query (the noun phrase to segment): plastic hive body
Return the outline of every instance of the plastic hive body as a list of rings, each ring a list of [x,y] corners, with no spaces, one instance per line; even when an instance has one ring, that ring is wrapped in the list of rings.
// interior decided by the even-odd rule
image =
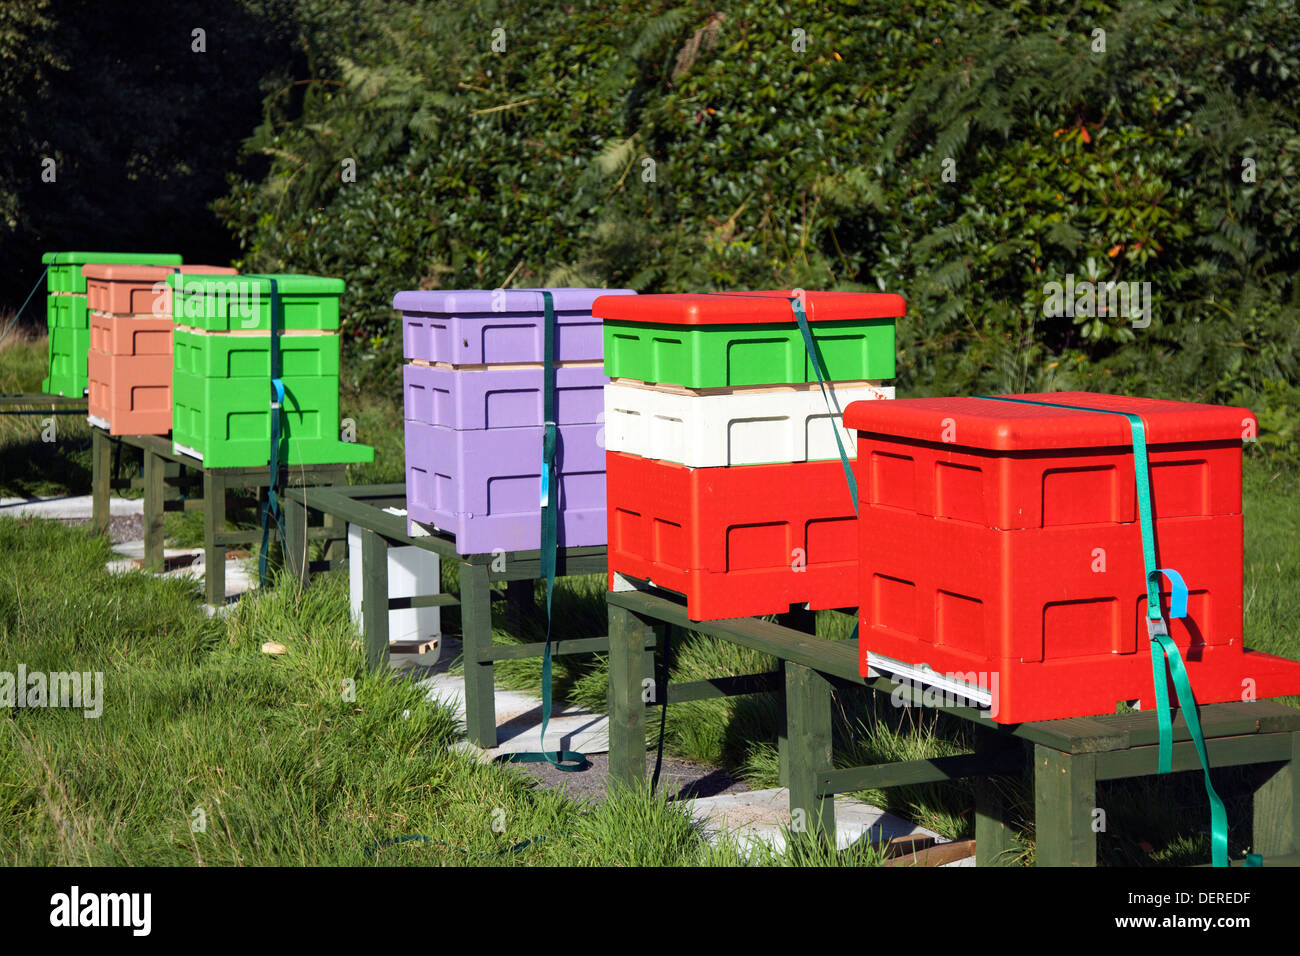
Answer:
[[[403,368],[408,525],[413,535],[436,529],[452,534],[461,554],[538,549],[541,538],[540,504],[544,413],[545,290],[553,300],[557,443],[558,540],[561,547],[604,545],[606,538],[605,473],[602,424],[604,376],[600,322],[591,316],[591,304],[599,296],[633,296],[632,290],[560,289],[409,291],[397,293],[393,305],[403,313],[404,356],[411,361]]]
[[[189,274],[236,275],[232,268],[196,265],[165,267],[131,264],[86,264],[82,270],[86,283],[91,332],[88,371],[89,386],[88,417],[114,435],[169,434],[172,427],[172,380],[173,346],[172,292],[165,280],[180,269]]]
[[[802,305],[817,350],[829,376],[830,409],[824,398],[787,290],[754,293],[639,296],[635,300],[599,299],[592,311],[605,320],[606,372],[619,379],[606,390],[606,412],[610,587],[622,586],[620,575],[685,595],[689,617],[702,620],[785,612],[797,604],[814,608],[853,607],[857,602],[856,517],[831,421],[849,400],[891,398],[893,389],[868,380],[893,377],[895,318],[905,314],[905,302],[896,295],[807,292]],[[853,456],[852,438],[842,432],[847,456]]]
[[[948,674],[996,673],[999,687],[992,717],[1002,723],[1113,713],[1118,702],[1153,703],[1144,568],[1130,426],[1121,415],[1020,405],[977,397],[852,404],[844,418],[858,433],[861,671],[878,655]],[[1188,616],[1168,622],[1200,703],[1242,699],[1244,676],[1257,680],[1260,697],[1300,690],[1300,664],[1243,650],[1242,593],[1241,437],[1254,415],[1243,409],[1084,393],[1058,393],[1014,397],[1139,414],[1146,426],[1158,563],[1181,572],[1189,587]]]

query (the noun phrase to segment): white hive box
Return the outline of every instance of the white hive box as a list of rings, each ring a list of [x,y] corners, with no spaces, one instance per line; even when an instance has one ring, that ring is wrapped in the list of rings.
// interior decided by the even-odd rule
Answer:
[[[652,386],[624,379],[612,381],[605,389],[605,449],[678,463],[691,467],[716,467],[809,461],[838,458],[839,454],[826,401],[817,383],[760,387],[690,390],[672,386]],[[855,456],[856,434],[842,426],[842,410],[852,402],[893,399],[894,387],[864,382],[827,384],[835,419],[847,455]]]
[[[425,549],[411,546],[390,546],[387,550],[389,598],[399,598],[438,594],[440,590],[440,568],[438,555]],[[440,642],[440,607],[422,607],[389,610],[389,648]],[[360,627],[362,604],[362,553],[360,529],[349,523],[348,536],[350,602],[353,619]]]

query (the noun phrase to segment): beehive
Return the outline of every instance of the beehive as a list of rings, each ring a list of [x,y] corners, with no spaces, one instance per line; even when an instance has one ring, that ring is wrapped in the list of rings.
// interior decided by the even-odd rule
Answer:
[[[701,620],[785,612],[797,604],[818,608],[856,606],[857,570],[854,504],[840,458],[836,434],[851,458],[854,444],[842,427],[842,410],[847,401],[888,399],[894,392],[879,379],[893,375],[893,322],[906,308],[899,296],[812,292],[802,295],[810,333],[831,379],[823,395],[791,302],[792,291],[705,295],[669,295],[597,300],[593,312],[605,321],[606,371],[621,378],[606,390],[607,469],[610,587],[644,582],[685,595],[689,617]]]
[[[42,262],[47,268],[47,325],[49,332],[48,363],[49,375],[43,380],[42,391],[51,394],[81,397],[89,390],[88,357],[91,336],[87,296],[87,281],[82,272],[83,267],[89,263],[177,266],[181,264],[181,256],[174,254],[152,253],[80,252],[52,252],[43,254]]]
[[[114,434],[169,434],[172,426],[172,380],[173,346],[172,289],[164,280],[180,268],[185,274],[236,275],[232,268],[195,265],[171,268],[149,266],[94,263],[82,267],[87,289],[86,303],[90,311],[90,350],[88,356],[88,420]]]
[[[404,350],[408,363],[403,370],[408,521],[413,535],[439,531],[454,535],[460,553],[537,549],[541,540],[540,506],[544,412],[545,306],[542,291],[550,292],[553,304],[557,448],[558,542],[561,547],[605,544],[605,468],[602,425],[604,376],[600,322],[591,316],[591,302],[600,295],[630,296],[631,290],[557,288],[545,290],[406,291],[396,294],[393,307],[402,312]]]
[[[1121,415],[1011,403],[981,398],[936,398],[850,405],[844,421],[858,432],[860,643],[863,672],[878,657],[952,674],[982,674],[997,685],[992,717],[1004,723],[1114,712],[1117,702],[1153,703],[1143,551],[1137,512],[1133,445],[1129,422]],[[1259,696],[1300,691],[1300,665],[1243,651],[1241,441],[1255,416],[1243,409],[1075,392],[1019,396],[1025,399],[1139,414],[1146,429],[1158,564],[1179,571],[1190,589],[1187,617],[1169,621],[1169,632],[1183,654],[1198,702],[1242,700],[1244,677],[1257,681]]]
[[[341,279],[299,275],[198,276],[181,273],[167,278],[173,290],[174,349],[172,379],[173,401],[172,434],[175,450],[200,459],[207,467],[255,467],[269,464],[271,431],[272,309],[279,309],[281,376],[285,391],[277,460],[290,465],[373,461],[373,447],[340,440],[339,399],[339,297],[345,288]]]

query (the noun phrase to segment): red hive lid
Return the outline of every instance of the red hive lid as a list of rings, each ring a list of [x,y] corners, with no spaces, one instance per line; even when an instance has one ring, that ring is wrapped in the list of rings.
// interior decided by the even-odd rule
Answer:
[[[938,443],[947,435],[959,446],[1004,451],[1132,445],[1132,431],[1124,416],[1016,403],[973,397],[947,397],[852,403],[844,412],[844,425],[866,433]],[[1148,443],[1165,443],[1240,440],[1246,428],[1256,421],[1253,413],[1243,408],[1084,392],[1062,392],[1004,396],[1016,398],[1139,414],[1144,424]]]
[[[770,323],[793,323],[795,319],[789,299],[793,296],[792,290],[765,290],[761,291],[705,294],[697,293],[624,296],[600,296],[592,304],[592,313],[596,318],[653,324],[682,325],[716,325]],[[805,291],[805,314],[810,323],[903,317],[906,313],[906,304],[902,296],[895,294]]]

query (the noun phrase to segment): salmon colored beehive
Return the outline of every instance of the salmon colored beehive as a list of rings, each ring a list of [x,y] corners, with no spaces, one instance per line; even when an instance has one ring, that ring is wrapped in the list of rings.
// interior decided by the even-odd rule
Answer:
[[[90,327],[88,419],[113,434],[169,434],[172,426],[172,380],[173,344],[172,290],[164,280],[174,272],[211,275],[237,275],[235,268],[195,265],[172,268],[123,264],[87,264],[82,270],[86,282]]]

